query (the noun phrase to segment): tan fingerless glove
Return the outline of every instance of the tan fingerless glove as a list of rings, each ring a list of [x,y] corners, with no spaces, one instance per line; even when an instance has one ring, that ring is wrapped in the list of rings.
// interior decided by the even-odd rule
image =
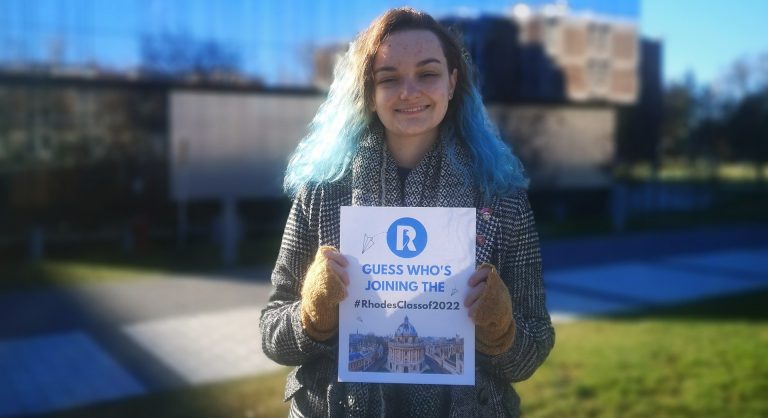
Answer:
[[[329,260],[322,254],[326,250],[337,251],[331,246],[321,246],[316,254],[315,259],[308,270],[304,281],[301,293],[301,323],[304,330],[309,336],[318,341],[324,341],[330,338],[337,332],[339,319],[339,304],[346,296],[346,289],[342,281],[329,265]]]
[[[493,265],[485,263],[478,268],[491,267],[486,282],[486,288],[471,309],[476,326],[476,350],[491,356],[501,354],[510,348],[514,340],[515,334],[515,324],[512,314],[512,301],[507,287],[501,279]]]

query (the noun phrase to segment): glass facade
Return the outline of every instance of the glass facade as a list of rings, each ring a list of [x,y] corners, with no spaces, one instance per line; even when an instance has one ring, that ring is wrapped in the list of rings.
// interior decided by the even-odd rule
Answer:
[[[212,2],[203,0],[112,0],[107,2],[94,0],[4,0],[0,6],[0,69],[7,71],[34,71],[91,76],[108,74],[130,77],[197,77],[214,75],[220,80],[261,83],[271,86],[309,86],[313,70],[313,52],[324,46],[347,42],[373,18],[388,8],[406,4],[399,1],[368,3],[341,0],[307,1],[293,0],[277,1],[233,0],[225,2]],[[485,14],[509,14],[516,3],[504,0],[457,1],[415,0],[406,3],[440,17],[474,17]],[[639,0],[587,0],[564,2],[529,0],[526,4],[536,10],[548,7],[567,7],[570,13],[589,13],[636,21],[639,14]]]

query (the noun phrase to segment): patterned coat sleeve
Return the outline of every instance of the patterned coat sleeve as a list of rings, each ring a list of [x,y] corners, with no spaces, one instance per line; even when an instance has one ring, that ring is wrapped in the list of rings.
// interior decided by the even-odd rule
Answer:
[[[318,342],[309,337],[302,328],[300,318],[300,294],[305,275],[318,247],[317,228],[318,199],[314,198],[315,193],[309,189],[302,189],[296,196],[287,220],[277,261],[271,277],[273,288],[268,304],[261,312],[260,327],[263,352],[271,359],[280,364],[294,366],[303,364],[319,356],[335,356],[337,343],[332,339],[328,342]]]
[[[545,303],[541,256],[538,237],[526,192],[522,191],[511,198],[502,200],[501,239],[499,249],[500,274],[511,294],[513,305],[513,315],[517,326],[515,339],[511,347],[507,352],[491,357],[478,353],[478,364],[489,373],[510,382],[522,381],[530,377],[546,358],[554,344],[554,331]]]

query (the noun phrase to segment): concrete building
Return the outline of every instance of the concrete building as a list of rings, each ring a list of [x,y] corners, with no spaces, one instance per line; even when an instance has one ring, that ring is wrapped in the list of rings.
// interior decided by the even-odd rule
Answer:
[[[565,13],[553,14],[537,13],[526,17],[514,19],[520,28],[520,41],[522,45],[541,45],[547,54],[564,73],[566,99],[577,102],[596,101],[604,101],[612,103],[631,104],[636,100],[638,91],[639,34],[634,23],[591,16],[570,15]]]

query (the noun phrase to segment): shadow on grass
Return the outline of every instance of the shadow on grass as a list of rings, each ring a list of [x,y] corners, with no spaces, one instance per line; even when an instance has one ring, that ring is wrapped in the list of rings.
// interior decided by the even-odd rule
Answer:
[[[152,417],[175,418],[198,417],[285,417],[288,412],[288,405],[282,401],[285,381],[288,369],[260,376],[219,383],[153,393],[148,395],[105,402],[58,412],[43,417],[73,418],[108,417]]]
[[[265,268],[273,265],[278,253],[280,237],[277,233],[255,240],[246,241],[240,244],[237,266],[232,267],[223,267],[219,247],[212,243],[206,242],[193,243],[179,249],[171,243],[155,243],[131,252],[125,252],[113,246],[93,245],[61,250],[53,251],[41,262],[29,262],[21,260],[0,263],[0,293],[86,283],[95,283],[118,279],[134,279],[153,274],[209,274],[243,280],[241,270],[254,267]]]
[[[704,298],[685,303],[667,306],[660,306],[623,313],[606,316],[606,319],[696,320],[709,321],[733,321],[762,322],[768,320],[768,289],[762,289],[728,295]]]

